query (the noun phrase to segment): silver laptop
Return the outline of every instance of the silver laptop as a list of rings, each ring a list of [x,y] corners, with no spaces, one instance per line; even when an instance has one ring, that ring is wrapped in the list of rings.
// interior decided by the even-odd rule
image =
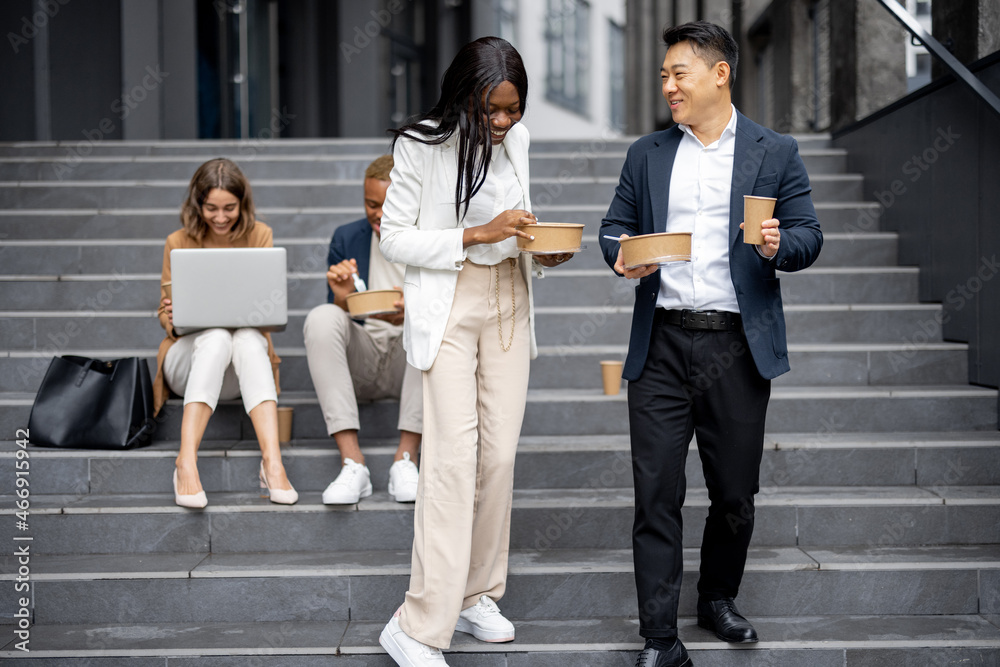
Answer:
[[[252,327],[267,331],[283,331],[287,324],[287,291],[286,252],[284,248],[255,248],[211,249],[173,249],[170,254],[173,310],[173,325],[177,334],[183,335],[210,328],[234,328]]]

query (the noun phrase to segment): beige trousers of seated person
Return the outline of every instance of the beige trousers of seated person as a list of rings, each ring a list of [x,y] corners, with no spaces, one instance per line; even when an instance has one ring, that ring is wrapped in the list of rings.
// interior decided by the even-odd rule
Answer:
[[[457,278],[456,293],[441,347],[432,367],[423,373],[424,401],[424,428],[415,516],[410,584],[399,620],[403,632],[422,643],[448,649],[461,610],[475,605],[482,594],[498,600],[506,591],[514,460],[524,412],[528,383],[530,350],[527,287],[520,271],[505,261],[499,265],[499,301],[505,346],[511,334],[512,279],[517,316],[510,350],[503,352],[498,331],[496,269],[465,262]]]
[[[407,363],[400,335],[392,336],[382,330],[373,335],[338,306],[328,303],[313,308],[304,322],[304,337],[308,366],[329,435],[346,430],[358,430],[360,426],[358,402],[394,398],[399,398],[398,430],[422,433],[423,410],[421,372]]]

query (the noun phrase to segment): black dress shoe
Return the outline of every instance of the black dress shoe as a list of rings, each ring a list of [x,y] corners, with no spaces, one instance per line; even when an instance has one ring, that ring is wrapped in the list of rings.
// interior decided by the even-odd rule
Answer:
[[[637,660],[636,667],[692,667],[693,663],[690,659],[684,646],[679,640],[675,640],[674,646],[669,650],[663,650],[652,648],[645,648],[639,655]]]
[[[697,608],[697,623],[701,627],[714,632],[718,638],[726,642],[741,643],[752,643],[758,641],[757,633],[749,621],[740,614],[736,608],[732,597],[715,601],[698,600]]]

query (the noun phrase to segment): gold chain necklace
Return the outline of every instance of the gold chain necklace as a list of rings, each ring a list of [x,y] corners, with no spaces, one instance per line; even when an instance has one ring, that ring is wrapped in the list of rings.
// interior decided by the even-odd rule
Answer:
[[[499,263],[494,266],[495,270],[498,332],[501,351],[508,352],[512,345],[514,335],[516,310],[514,282],[514,275],[515,259],[508,257],[510,272],[512,313],[511,316],[511,329],[508,341],[505,346],[502,328],[502,317],[500,303],[500,286],[499,288],[500,276]]]

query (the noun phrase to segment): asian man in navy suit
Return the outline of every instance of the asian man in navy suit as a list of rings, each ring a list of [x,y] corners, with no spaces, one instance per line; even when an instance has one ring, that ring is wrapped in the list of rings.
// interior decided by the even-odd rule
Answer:
[[[629,381],[628,398],[635,495],[633,546],[641,634],[647,641],[637,664],[643,667],[686,667],[692,663],[677,635],[677,610],[683,565],[681,508],[686,494],[685,459],[695,433],[711,502],[702,542],[697,612],[698,624],[728,642],[756,642],[756,630],[734,607],[752,533],[770,380],[789,370],[778,271],[797,271],[812,265],[821,250],[822,236],[810,195],[810,183],[794,139],[763,128],[736,111],[730,96],[738,61],[738,47],[726,29],[701,21],[665,29],[666,55],[661,69],[662,91],[676,125],[640,139],[630,147],[613,200],[601,228],[604,259],[621,276],[638,280],[630,339],[623,375]],[[691,262],[624,267],[618,242],[602,236],[632,236],[659,232],[692,232]],[[764,245],[745,245],[742,230],[744,194],[776,198],[774,217],[764,223]]]

